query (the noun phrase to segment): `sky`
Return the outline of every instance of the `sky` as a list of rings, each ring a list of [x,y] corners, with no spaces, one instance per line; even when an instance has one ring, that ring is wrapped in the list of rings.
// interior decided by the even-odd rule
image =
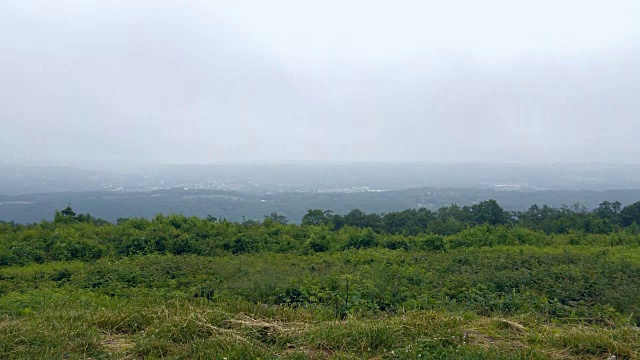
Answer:
[[[271,161],[482,162],[486,163],[639,162],[640,140],[640,0],[574,0],[324,1],[276,0],[271,1],[75,0],[1,0],[0,13],[0,163],[59,164],[93,163],[164,164]]]

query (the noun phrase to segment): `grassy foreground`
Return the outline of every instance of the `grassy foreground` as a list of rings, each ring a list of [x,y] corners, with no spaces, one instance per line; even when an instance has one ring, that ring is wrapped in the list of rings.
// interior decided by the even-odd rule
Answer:
[[[53,262],[0,268],[0,359],[138,359],[142,358],[261,359],[609,359],[639,359],[640,335],[637,312],[640,307],[640,252],[637,246],[625,247],[553,246],[549,247],[509,246],[437,252],[374,249],[312,254],[277,254],[269,253],[217,256],[150,255],[100,259],[93,262]]]
[[[558,358],[603,359],[615,354],[620,358],[636,358],[638,353],[640,340],[638,329],[630,326],[604,326],[580,324],[553,324],[541,322],[534,317],[482,317],[466,312],[422,311],[402,311],[391,315],[355,316],[340,320],[332,319],[329,313],[285,306],[267,307],[244,302],[210,304],[206,300],[160,299],[146,296],[129,299],[119,299],[84,291],[67,292],[51,290],[10,296],[3,299],[5,310],[0,327],[0,354],[2,358],[93,359],[147,358],[308,359],[338,358],[343,359],[378,358],[401,359],[519,359]]]

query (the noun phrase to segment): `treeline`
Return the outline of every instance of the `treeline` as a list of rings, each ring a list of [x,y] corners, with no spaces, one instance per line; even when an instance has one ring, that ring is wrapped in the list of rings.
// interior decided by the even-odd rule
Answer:
[[[407,210],[385,214],[366,213],[356,209],[345,215],[334,215],[331,211],[309,210],[302,220],[303,225],[329,224],[332,229],[337,230],[345,226],[373,229],[377,233],[414,235],[430,233],[441,235],[453,235],[469,227],[487,224],[495,225],[517,226],[550,234],[564,234],[574,231],[578,231],[590,234],[608,234],[626,228],[631,228],[632,232],[640,232],[640,202],[624,207],[617,201],[613,202],[605,201],[591,212],[579,204],[557,208],[533,205],[526,211],[507,212],[494,200],[488,200],[469,206],[453,205],[441,208],[435,212],[424,208]]]
[[[89,260],[112,256],[116,257],[152,254],[188,254],[214,256],[218,255],[266,252],[282,253],[289,252],[301,253],[324,252],[378,247],[397,250],[442,251],[466,247],[487,247],[501,245],[595,245],[599,246],[640,245],[639,203],[622,208],[618,203],[604,203],[592,212],[577,207],[556,209],[535,206],[525,212],[505,212],[493,199],[469,207],[449,206],[434,212],[424,209],[413,209],[381,215],[354,210],[345,215],[335,215],[328,211],[310,209],[304,217],[302,225],[287,224],[285,216],[274,213],[265,217],[261,222],[251,220],[235,223],[209,216],[204,219],[179,215],[158,215],[152,219],[121,219],[115,224],[84,214],[77,214],[69,207],[55,213],[54,221],[28,225],[0,223],[0,265],[39,263],[48,261]]]

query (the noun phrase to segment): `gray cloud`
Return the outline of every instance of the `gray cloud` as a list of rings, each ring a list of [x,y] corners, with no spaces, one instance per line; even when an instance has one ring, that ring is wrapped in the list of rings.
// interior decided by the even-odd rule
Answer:
[[[0,149],[4,162],[111,162],[196,163],[222,161],[289,160],[462,161],[503,162],[636,162],[640,147],[634,137],[640,130],[640,69],[639,27],[640,3],[633,1],[534,1],[453,1],[444,5],[434,2],[324,2],[313,5],[297,1],[180,2],[76,1],[51,2],[7,0],[0,5]]]

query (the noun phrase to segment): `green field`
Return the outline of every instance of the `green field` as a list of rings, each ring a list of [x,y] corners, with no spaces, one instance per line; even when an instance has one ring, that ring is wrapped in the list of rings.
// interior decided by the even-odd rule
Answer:
[[[471,359],[552,358],[637,358],[640,347],[640,332],[637,328],[640,292],[640,252],[637,246],[604,247],[564,246],[541,247],[515,246],[438,252],[373,249],[303,255],[289,254],[250,254],[213,257],[191,256],[151,255],[83,262],[62,262],[2,268],[0,307],[0,358],[259,358],[467,358]]]
[[[419,230],[413,226],[372,228],[347,226],[337,229],[330,222],[317,225],[286,225],[275,215],[260,222],[236,223],[176,215],[124,220],[115,225],[66,211],[57,213],[55,221],[31,225],[0,224],[0,359],[131,359],[150,358],[255,359],[615,359],[640,358],[640,241],[637,226],[620,227],[603,234],[572,230],[548,233],[517,225],[467,224],[462,230],[445,236],[433,233],[436,227]]]

